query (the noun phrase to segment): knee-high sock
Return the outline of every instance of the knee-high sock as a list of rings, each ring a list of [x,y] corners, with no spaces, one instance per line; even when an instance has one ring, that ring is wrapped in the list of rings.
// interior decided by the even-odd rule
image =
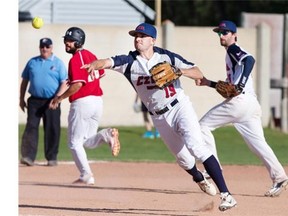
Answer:
[[[200,181],[204,180],[204,178],[201,172],[197,169],[196,165],[194,165],[192,169],[188,170],[186,170],[189,174],[193,176],[193,180],[196,182],[200,182]]]
[[[206,170],[217,186],[220,192],[229,192],[229,191],[226,185],[221,169],[219,164],[217,160],[214,155],[211,155],[208,159],[203,162],[203,164]]]

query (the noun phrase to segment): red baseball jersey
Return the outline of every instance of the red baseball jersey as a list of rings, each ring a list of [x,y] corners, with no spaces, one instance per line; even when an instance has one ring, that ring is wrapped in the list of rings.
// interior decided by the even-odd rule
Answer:
[[[72,102],[77,99],[80,98],[92,95],[99,96],[103,95],[103,92],[100,86],[100,78],[104,76],[105,75],[105,71],[104,70],[94,71],[94,75],[93,73],[91,78],[86,69],[81,69],[81,68],[84,64],[88,64],[95,60],[97,60],[97,58],[94,54],[87,50],[83,49],[78,51],[77,51],[70,60],[69,62],[68,73],[69,83],[71,84],[77,82],[81,82],[84,84],[79,90],[79,91],[69,97],[69,101]]]

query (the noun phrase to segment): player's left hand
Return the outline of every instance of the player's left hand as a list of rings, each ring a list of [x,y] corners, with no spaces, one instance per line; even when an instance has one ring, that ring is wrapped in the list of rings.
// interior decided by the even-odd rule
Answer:
[[[152,76],[152,78],[157,86],[162,89],[168,86],[176,80],[182,75],[182,73],[180,69],[175,67],[175,66],[170,65],[168,62],[162,62],[153,66],[149,71]]]
[[[225,98],[231,98],[237,96],[242,93],[243,88],[240,87],[240,85],[235,85],[228,82],[223,81],[219,80],[216,85],[216,90],[219,94]]]

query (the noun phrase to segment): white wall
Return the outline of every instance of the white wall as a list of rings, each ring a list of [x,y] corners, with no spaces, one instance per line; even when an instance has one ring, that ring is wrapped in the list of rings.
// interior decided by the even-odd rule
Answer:
[[[214,80],[224,79],[225,75],[225,62],[224,60],[225,52],[224,48],[219,45],[219,37],[212,30],[213,27],[176,27],[173,34],[174,40],[170,50],[178,53],[188,60],[197,64],[203,72],[205,76]],[[111,70],[107,70],[106,75],[102,80],[102,87],[104,91],[104,111],[102,119],[101,126],[138,125],[143,125],[142,115],[133,111],[133,103],[135,98],[135,94],[134,90],[125,77]],[[133,38],[127,34],[129,30],[135,29],[136,26],[108,26],[108,27],[89,25],[78,25],[86,32],[86,42],[84,47],[95,53],[98,58],[104,58],[112,56],[116,54],[127,54],[130,50],[134,50],[133,42]],[[19,23],[19,85],[21,80],[21,73],[26,63],[31,57],[39,54],[39,39],[43,37],[50,37],[54,43],[54,53],[59,57],[67,64],[71,56],[65,52],[62,36],[70,26],[66,25],[45,25],[40,30],[33,29],[30,23]],[[184,89],[191,99],[199,118],[214,105],[223,99],[211,88],[195,86],[194,81],[182,76],[181,79]],[[238,28],[238,43],[257,58],[256,53],[256,30],[253,28],[246,29]],[[62,125],[66,127],[69,106],[68,99],[62,103]],[[26,123],[26,116],[19,107],[19,123]],[[161,29],[158,29],[158,39],[156,46],[162,46],[161,35]],[[254,81],[256,78],[256,68],[253,69]]]

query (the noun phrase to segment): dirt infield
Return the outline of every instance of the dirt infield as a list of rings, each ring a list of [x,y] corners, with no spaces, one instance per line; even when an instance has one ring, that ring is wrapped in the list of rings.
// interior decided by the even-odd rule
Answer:
[[[91,166],[95,176],[96,184],[92,186],[70,184],[79,176],[74,163],[61,163],[56,167],[48,167],[41,164],[33,167],[19,166],[19,216],[88,216],[92,215],[107,216],[140,216],[144,215],[161,216],[190,216],[223,215],[228,216],[233,215],[246,216],[281,216],[288,215],[288,190],[284,191],[280,197],[272,198],[263,197],[264,193],[271,185],[266,169],[261,166],[223,166],[224,172],[229,188],[234,195],[238,203],[237,207],[222,213],[217,209],[220,201],[218,193],[215,197],[204,194],[192,180],[190,176],[177,165],[172,163],[142,163],[108,162],[93,162]]]

